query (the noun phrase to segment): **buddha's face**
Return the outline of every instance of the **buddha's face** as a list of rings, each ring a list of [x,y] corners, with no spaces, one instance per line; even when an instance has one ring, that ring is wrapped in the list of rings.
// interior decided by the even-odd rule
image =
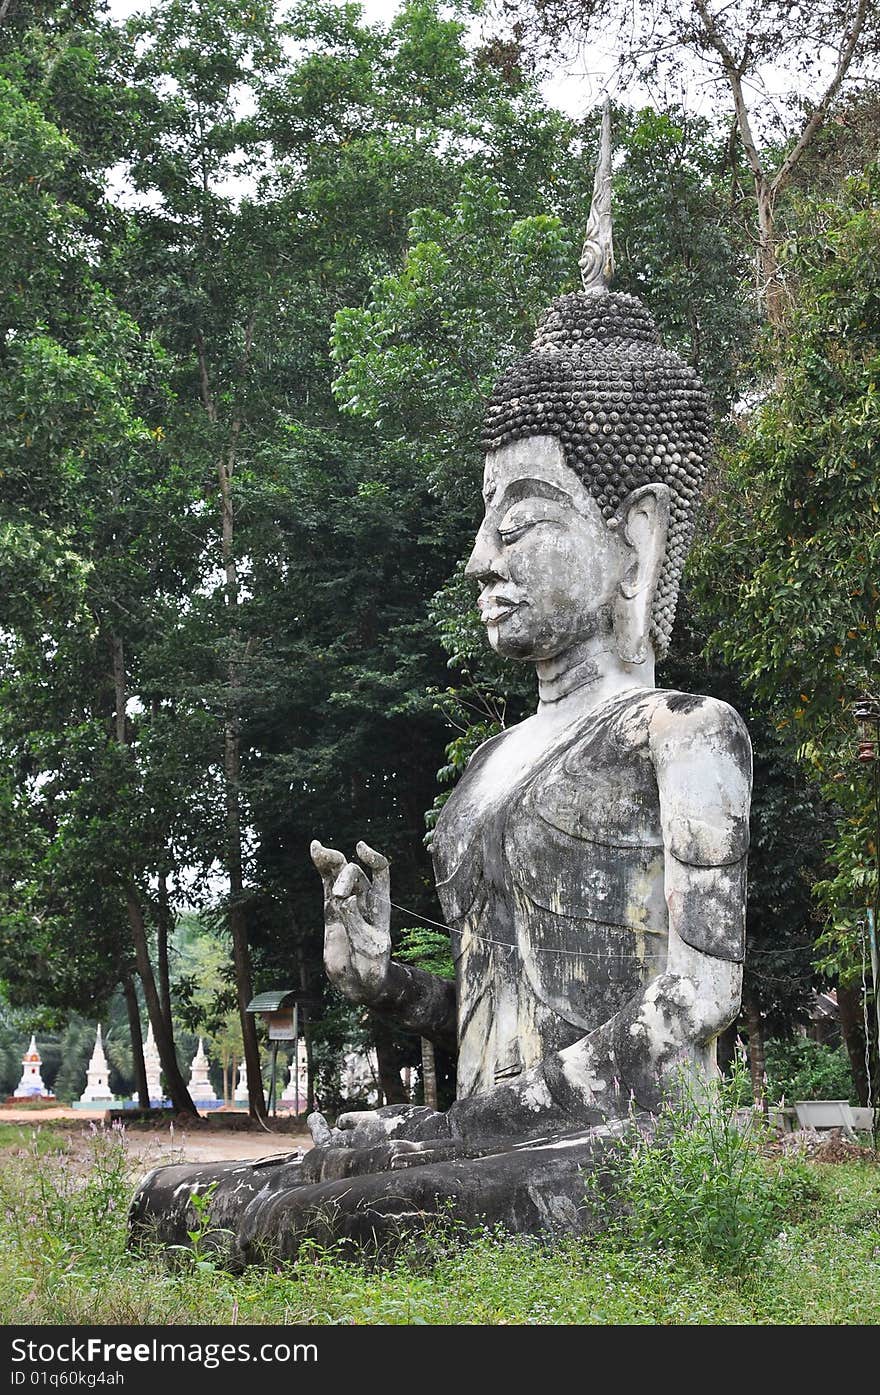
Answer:
[[[509,444],[487,455],[484,482],[485,514],[465,574],[481,583],[478,605],[493,650],[507,657],[537,661],[555,658],[576,644],[611,629],[612,604],[627,564],[626,550],[615,530],[606,525],[599,507],[575,473],[565,464],[562,447],[557,438],[543,434]]]

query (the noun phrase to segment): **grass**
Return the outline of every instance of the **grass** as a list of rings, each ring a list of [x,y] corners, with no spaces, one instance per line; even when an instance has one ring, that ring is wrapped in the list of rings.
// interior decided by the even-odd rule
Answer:
[[[3,1126],[0,1135],[0,1322],[36,1324],[300,1323],[305,1324],[870,1324],[880,1322],[880,1167],[867,1160],[836,1165],[808,1164],[815,1186],[808,1207],[801,1197],[750,1270],[739,1278],[690,1254],[635,1240],[622,1230],[598,1243],[575,1240],[540,1242],[477,1231],[466,1245],[452,1244],[441,1228],[428,1246],[402,1254],[392,1268],[380,1271],[345,1262],[335,1253],[309,1247],[294,1266],[233,1276],[203,1260],[172,1265],[160,1254],[136,1256],[126,1252],[126,1212],[134,1180],[144,1167],[128,1160],[123,1131],[93,1128],[67,1141],[61,1131]]]
[[[0,1156],[8,1149],[33,1149],[41,1156],[47,1153],[57,1153],[65,1151],[68,1145],[68,1129],[53,1128],[50,1123],[35,1128],[29,1124],[0,1123]]]

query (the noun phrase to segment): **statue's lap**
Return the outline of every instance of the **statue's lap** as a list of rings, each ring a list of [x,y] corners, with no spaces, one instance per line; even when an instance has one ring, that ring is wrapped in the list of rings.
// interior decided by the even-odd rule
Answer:
[[[294,1259],[304,1241],[371,1249],[393,1249],[403,1238],[449,1222],[466,1233],[480,1226],[500,1226],[514,1234],[538,1234],[556,1230],[586,1234],[597,1228],[596,1214],[587,1199],[584,1171],[592,1168],[607,1146],[610,1130],[586,1129],[511,1147],[487,1148],[478,1156],[456,1155],[457,1144],[445,1142],[430,1149],[401,1153],[393,1143],[367,1149],[317,1148],[294,1160],[281,1156],[252,1163],[231,1162],[201,1166],[177,1165],[158,1169],[144,1181],[131,1207],[133,1242],[186,1245],[193,1226],[192,1195],[210,1191],[211,1228],[231,1264],[248,1264],[271,1257]]]

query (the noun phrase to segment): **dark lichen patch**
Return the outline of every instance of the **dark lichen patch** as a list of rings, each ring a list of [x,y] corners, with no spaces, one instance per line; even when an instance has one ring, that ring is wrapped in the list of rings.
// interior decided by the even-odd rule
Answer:
[[[666,705],[669,711],[678,714],[687,714],[697,710],[707,701],[706,696],[681,693],[670,694],[666,699]]]

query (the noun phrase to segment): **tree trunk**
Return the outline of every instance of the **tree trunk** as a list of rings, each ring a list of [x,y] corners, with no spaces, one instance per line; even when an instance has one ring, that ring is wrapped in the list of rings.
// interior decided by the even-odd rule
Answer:
[[[243,903],[243,866],[241,824],[240,755],[240,720],[242,652],[238,626],[239,586],[234,545],[234,510],[232,483],[242,416],[236,411],[231,424],[228,444],[220,453],[217,464],[221,519],[221,551],[225,580],[228,650],[226,711],[224,723],[224,762],[227,862],[229,885],[228,921],[232,943],[234,969],[249,1096],[249,1111],[252,1117],[266,1119],[266,1106],[261,1074],[258,1041],[254,1016],[245,1010],[253,995],[250,957]],[[210,422],[217,424],[218,416],[210,382],[205,342],[199,331],[196,341],[198,354],[202,401]],[[254,325],[253,317],[246,328],[240,376],[244,376],[250,356]]]
[[[157,956],[158,986],[161,1005],[169,1030],[172,1030],[170,977],[168,948],[172,919],[166,876],[164,870],[158,878],[157,927]]]
[[[131,974],[126,972],[121,981],[126,1005],[130,1034],[135,1091],[141,1108],[149,1111],[150,1104],[143,1049],[143,1038],[137,997]]]
[[[752,995],[743,999],[748,1035],[748,1048],[750,1072],[755,1107],[760,1109],[766,1113],[767,1107],[765,1092],[765,1072],[766,1068],[762,1020],[756,999]]]
[[[408,1097],[401,1077],[399,1054],[393,1040],[391,1029],[383,1022],[371,1015],[371,1025],[377,1057],[380,1089],[387,1105],[408,1103]]]
[[[254,1014],[246,1012],[247,1007],[253,996],[249,952],[242,908],[240,904],[230,906],[229,919],[233,951],[233,959],[249,1096],[249,1112],[254,1117],[266,1119],[266,1107],[261,1072],[259,1049]],[[241,896],[242,890],[240,881],[236,890],[230,876],[230,894]]]
[[[174,1045],[173,1026],[163,1010],[150,959],[145,919],[139,897],[132,880],[125,887],[126,905],[135,954],[136,968],[142,984],[147,1008],[169,1095],[176,1110],[185,1114],[198,1115],[178,1066]],[[131,759],[126,723],[127,691],[124,646],[121,636],[114,633],[111,637],[111,646],[115,707],[116,739],[121,750]]]
[[[849,72],[873,8],[870,0],[858,0],[854,10],[846,7],[840,30],[836,64],[823,93],[813,104],[800,133],[771,178],[767,172],[753,132],[745,84],[756,51],[752,47],[754,35],[746,33],[740,54],[736,54],[728,32],[718,24],[719,15],[713,12],[707,0],[692,0],[703,27],[702,40],[717,54],[730,86],[739,136],[755,183],[759,230],[758,263],[761,289],[770,323],[775,332],[781,327],[783,315],[782,295],[776,253],[774,203],[777,195],[788,183],[795,168],[814,140],[832,107]],[[695,32],[693,38],[697,51],[702,47],[701,39]]]
[[[177,1062],[173,1036],[163,1012],[149,955],[146,928],[139,900],[133,887],[126,889],[127,910],[134,945],[137,970],[143,986],[147,1009],[154,1035],[168,1094],[175,1109],[180,1113],[198,1117],[197,1111],[190,1096]]]
[[[779,275],[775,225],[775,190],[762,175],[755,179],[758,220],[757,271],[760,294],[765,306],[768,320],[773,330],[777,333],[783,326],[783,295]]]
[[[237,653],[238,637],[233,634],[230,638],[231,654],[228,671],[229,710],[224,733],[224,756],[227,838],[227,870],[229,882],[229,905],[228,920],[232,943],[234,969],[249,1096],[249,1112],[254,1117],[265,1119],[266,1112],[255,1018],[246,1010],[253,996],[250,956],[243,902],[244,894],[240,798],[240,743],[238,707],[241,682]]]
[[[434,1110],[438,1109],[438,1097],[435,1052],[433,1043],[424,1037],[421,1040],[422,1071],[424,1104]]]
[[[841,1031],[848,1054],[855,1092],[860,1105],[867,1106],[869,1094],[865,1055],[865,1040],[861,993],[859,987],[838,985],[837,992]]]
[[[313,1058],[311,1040],[311,1026],[309,1018],[309,1010],[307,1006],[300,1009],[301,1028],[306,1056],[307,1072],[307,1087],[306,1110],[309,1114],[314,1108]],[[301,936],[296,936],[296,957],[298,967],[299,987],[304,996],[308,994],[309,982],[308,970]],[[294,934],[296,935],[296,927],[294,923]]]

